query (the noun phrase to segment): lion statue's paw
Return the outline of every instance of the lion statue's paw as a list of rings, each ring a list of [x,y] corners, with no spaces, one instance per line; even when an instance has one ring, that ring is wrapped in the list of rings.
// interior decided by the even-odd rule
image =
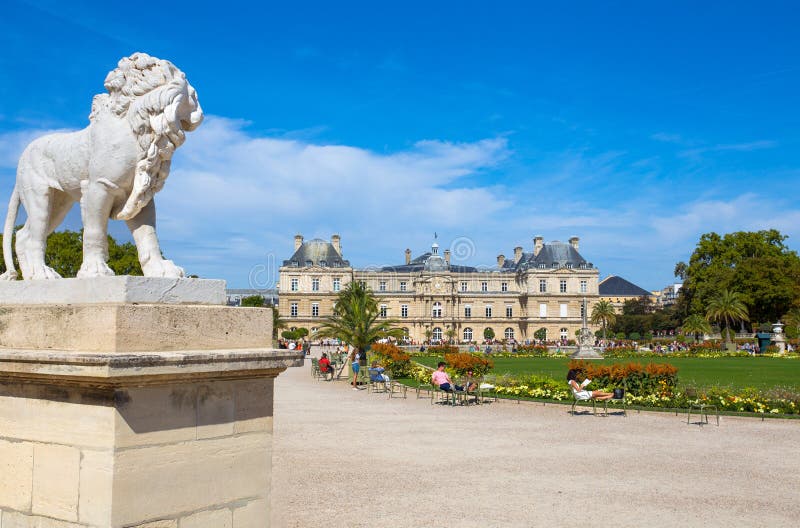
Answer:
[[[156,260],[151,259],[143,268],[144,276],[149,277],[180,278],[184,277],[185,273],[184,269],[174,264],[174,262],[166,259]]]
[[[38,265],[34,265],[31,271],[30,276],[26,276],[25,279],[32,280],[45,280],[60,279],[61,275],[51,268],[43,264]]]
[[[85,259],[80,268],[77,274],[77,278],[88,278],[106,276],[114,276],[115,274],[113,270],[108,266],[106,262],[100,259]]]

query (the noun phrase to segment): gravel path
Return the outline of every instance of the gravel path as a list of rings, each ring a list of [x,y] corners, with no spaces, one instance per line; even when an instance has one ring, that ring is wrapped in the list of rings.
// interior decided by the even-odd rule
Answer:
[[[723,526],[772,527],[796,525],[800,516],[800,421],[722,417],[720,427],[687,425],[685,414],[630,412],[628,417],[570,416],[568,406],[502,402],[453,408],[434,405],[410,392],[405,400],[350,389],[344,381],[324,382],[311,379],[309,360],[304,367],[289,369],[278,377],[275,387],[272,527],[518,527],[582,525],[611,527],[672,526]]]

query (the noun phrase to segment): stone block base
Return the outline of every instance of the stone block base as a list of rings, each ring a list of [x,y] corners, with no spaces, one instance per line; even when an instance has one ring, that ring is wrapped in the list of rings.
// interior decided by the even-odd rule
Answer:
[[[265,350],[222,350],[186,353],[112,354],[81,354],[27,351],[0,351],[0,527],[5,528],[80,528],[166,527],[263,528],[269,525],[269,496],[272,442],[272,402],[274,377],[285,368],[303,363],[299,351]]]
[[[270,345],[272,337],[272,310],[268,308],[235,308],[224,306],[145,304],[96,304],[70,305],[47,305],[15,306],[0,307],[0,347],[24,349],[49,349],[88,352],[125,352],[227,349],[240,348],[262,348]]]

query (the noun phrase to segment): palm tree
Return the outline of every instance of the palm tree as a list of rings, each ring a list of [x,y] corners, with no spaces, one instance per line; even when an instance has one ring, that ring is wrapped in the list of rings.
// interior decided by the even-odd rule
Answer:
[[[602,324],[603,336],[603,340],[606,340],[606,329],[616,321],[616,314],[614,306],[611,302],[605,300],[601,300],[595,304],[592,310],[590,321],[594,324]]]
[[[730,347],[731,343],[730,334],[730,325],[737,321],[749,321],[748,311],[746,306],[741,299],[741,294],[726,289],[722,291],[710,301],[707,308],[706,319],[712,321],[724,322],[726,331],[725,336],[726,347]]]
[[[681,328],[684,334],[691,334],[697,342],[699,334],[706,334],[711,332],[711,327],[707,320],[698,314],[692,314],[685,319]]]
[[[371,290],[365,285],[358,281],[352,281],[337,296],[336,303],[332,315],[325,318],[315,336],[321,338],[337,338],[350,345],[354,348],[353,353],[366,350],[368,346],[380,339],[388,337],[402,338],[403,330],[395,326],[397,321],[381,319],[378,304]]]

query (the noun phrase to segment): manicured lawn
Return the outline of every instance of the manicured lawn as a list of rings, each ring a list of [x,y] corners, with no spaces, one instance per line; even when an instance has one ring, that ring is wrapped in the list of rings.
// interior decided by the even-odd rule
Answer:
[[[703,387],[720,386],[740,389],[747,387],[762,389],[777,387],[789,387],[800,390],[800,360],[773,358],[745,357],[733,358],[671,358],[611,359],[599,361],[604,364],[636,362],[643,364],[650,363],[669,363],[678,368],[678,378],[679,386]],[[492,374],[501,375],[507,373],[512,375],[539,374],[565,380],[569,358],[495,358]],[[433,367],[442,358],[429,356],[412,358],[417,362]]]

